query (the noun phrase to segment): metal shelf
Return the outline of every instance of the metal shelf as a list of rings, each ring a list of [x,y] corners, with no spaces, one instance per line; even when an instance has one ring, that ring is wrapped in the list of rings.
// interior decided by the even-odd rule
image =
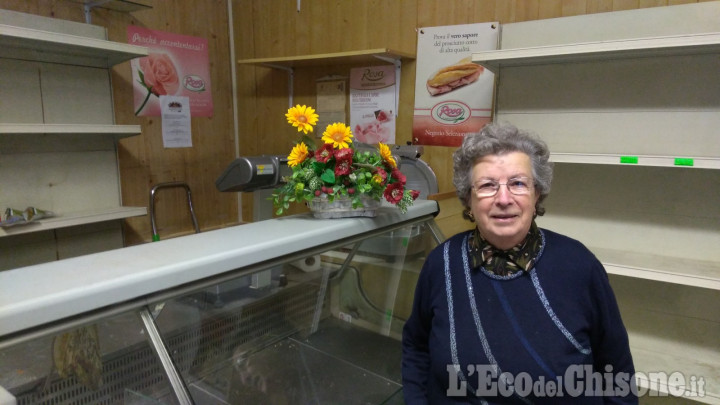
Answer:
[[[67,227],[107,221],[147,215],[147,207],[113,207],[70,213],[59,213],[57,217],[52,217],[31,222],[31,223],[4,228],[0,228],[0,237],[11,236],[27,233],[37,232]]]
[[[622,165],[637,166],[672,167],[712,169],[720,169],[720,158],[702,157],[680,156],[675,157],[669,156],[637,155],[603,154],[573,153],[551,153],[550,160],[556,163],[598,164]]]
[[[608,273],[621,276],[644,279],[716,290],[720,290],[720,263],[710,261],[696,260],[674,257],[638,253],[630,251],[623,251],[611,249],[589,248],[598,256]]]
[[[103,68],[108,68],[137,57],[148,56],[148,49],[145,47],[80,36],[0,24],[0,57],[5,58],[57,63]]]
[[[22,135],[45,134],[53,134],[66,135],[79,134],[103,136],[110,136],[122,138],[141,134],[141,129],[140,125],[119,125],[67,124],[34,124],[14,123],[8,124],[0,123],[0,136],[14,134]]]
[[[473,53],[472,61],[481,65],[494,72],[498,72],[500,68],[545,64],[586,62],[599,60],[626,59],[665,56],[672,56],[711,53],[720,53],[720,33],[686,35],[606,41],[510,49]]]

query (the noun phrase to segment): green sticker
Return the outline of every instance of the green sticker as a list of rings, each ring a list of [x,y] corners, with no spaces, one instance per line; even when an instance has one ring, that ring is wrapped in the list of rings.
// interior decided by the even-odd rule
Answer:
[[[620,159],[620,163],[625,164],[637,164],[638,162],[638,157],[636,156],[621,156]]]
[[[386,320],[389,321],[392,319],[392,310],[388,309],[385,314],[386,316]]]
[[[677,166],[694,166],[694,160],[691,158],[675,158],[674,163]]]

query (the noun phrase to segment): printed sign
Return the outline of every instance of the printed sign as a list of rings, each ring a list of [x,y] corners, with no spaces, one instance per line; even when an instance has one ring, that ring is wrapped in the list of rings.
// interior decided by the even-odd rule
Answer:
[[[165,148],[177,148],[192,147],[191,122],[188,97],[180,96],[159,96],[159,102],[161,106],[162,118],[162,132],[163,144]]]
[[[355,140],[362,143],[375,144],[379,142],[390,144],[395,144],[395,126],[396,90],[395,67],[391,65],[376,66],[351,69],[350,78],[350,94],[351,126]]]
[[[190,112],[192,116],[208,117],[213,115],[213,104],[211,90],[209,68],[208,43],[206,39],[156,31],[136,26],[128,26],[127,31],[128,43],[149,48],[149,56],[135,59],[131,62],[134,92],[134,110],[136,116],[161,116],[160,96],[178,96],[187,97],[190,101]]]
[[[449,26],[421,28],[418,32],[415,96],[415,107],[413,121],[413,143],[425,145],[459,146],[465,134],[478,131],[491,120],[494,79],[494,75],[479,65],[472,63],[471,58],[473,52],[497,49],[498,33],[498,23],[482,23]]]

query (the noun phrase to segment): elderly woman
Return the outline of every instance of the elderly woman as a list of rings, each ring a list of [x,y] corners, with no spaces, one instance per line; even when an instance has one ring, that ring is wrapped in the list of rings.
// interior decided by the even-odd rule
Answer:
[[[402,370],[404,396],[407,405],[457,403],[580,404],[637,403],[633,364],[626,332],[604,267],[581,242],[537,226],[534,219],[545,212],[542,203],[549,193],[552,177],[548,148],[541,140],[510,125],[489,124],[480,133],[468,135],[454,155],[454,183],[468,219],[476,224],[475,229],[455,235],[433,250],[426,260],[417,284],[412,312],[404,327]]]

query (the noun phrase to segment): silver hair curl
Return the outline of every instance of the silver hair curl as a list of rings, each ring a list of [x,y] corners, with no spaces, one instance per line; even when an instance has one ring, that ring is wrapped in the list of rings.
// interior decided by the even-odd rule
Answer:
[[[470,221],[470,198],[472,175],[472,170],[476,162],[484,156],[493,155],[501,155],[513,152],[522,152],[530,157],[535,189],[539,196],[535,208],[537,216],[546,213],[542,203],[549,194],[553,175],[553,164],[549,161],[550,153],[547,144],[534,134],[521,130],[510,124],[491,123],[482,128],[480,132],[466,135],[461,146],[453,154],[453,168],[454,172],[453,181],[458,197],[465,208],[463,216]]]

